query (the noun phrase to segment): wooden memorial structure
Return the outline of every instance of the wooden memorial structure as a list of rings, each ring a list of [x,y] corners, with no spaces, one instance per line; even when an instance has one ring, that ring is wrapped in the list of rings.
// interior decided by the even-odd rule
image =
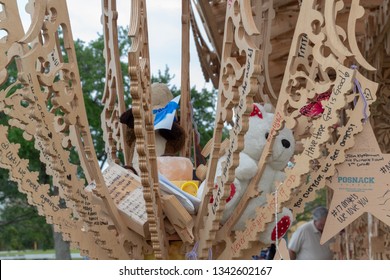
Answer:
[[[26,8],[32,19],[31,26],[24,33],[16,0],[4,0],[0,5],[0,28],[8,34],[0,40],[0,109],[9,119],[8,126],[0,125],[0,167],[9,170],[9,179],[17,183],[19,189],[57,231],[84,255],[92,259],[107,259],[184,258],[190,252],[199,259],[250,259],[268,245],[259,242],[259,235],[269,223],[275,223],[275,214],[283,207],[291,208],[294,216],[304,211],[305,203],[312,201],[318,189],[327,188],[329,196],[329,215],[322,241],[334,238],[333,249],[336,259],[390,259],[390,196],[389,117],[389,21],[390,1],[280,0],[182,0],[182,76],[179,120],[187,136],[179,156],[192,159],[198,178],[207,185],[200,201],[184,195],[159,176],[152,107],[147,8],[147,0],[132,0],[129,33],[131,45],[128,55],[128,73],[130,80],[130,92],[124,92],[118,50],[116,0],[101,1],[105,47],[106,71],[101,118],[109,165],[104,171],[100,169],[87,120],[66,0],[30,0]],[[274,104],[275,117],[255,175],[233,214],[224,225],[220,223],[248,126],[248,118],[254,102]],[[191,106],[189,63],[190,26],[193,34],[205,79],[212,82],[218,93],[213,137],[201,153],[206,162],[199,158],[196,127],[193,123]],[[275,192],[267,195],[267,205],[256,208],[255,218],[247,220],[244,231],[232,231],[250,198],[261,195],[256,190],[278,133],[285,127],[292,129],[296,142],[302,145],[292,158],[293,165],[285,169],[285,182],[275,182]],[[50,185],[41,183],[36,172],[30,171],[29,162],[20,152],[20,144],[8,138],[9,127],[21,129],[24,139],[33,142],[51,180]],[[129,147],[127,127],[118,120],[126,110],[124,95],[131,96],[136,144]],[[222,154],[227,156],[216,189],[214,182],[217,163]],[[130,165],[135,151],[139,159],[140,174],[135,174],[123,167]],[[14,63],[19,75],[6,87],[2,86],[9,80],[8,67]],[[194,13],[199,14],[212,47],[207,46]],[[321,113],[306,114],[302,107],[321,106]],[[222,131],[230,123],[229,139],[222,141]],[[280,257],[287,259],[285,242],[280,242]],[[172,255],[171,250],[178,244],[180,254]],[[73,161],[71,155],[77,155],[79,164]],[[53,194],[52,188],[58,189],[58,194]]]

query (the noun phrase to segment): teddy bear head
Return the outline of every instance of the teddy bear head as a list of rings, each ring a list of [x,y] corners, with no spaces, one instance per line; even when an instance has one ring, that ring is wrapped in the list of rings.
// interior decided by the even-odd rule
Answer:
[[[255,162],[259,161],[268,138],[275,114],[271,113],[271,109],[268,104],[264,106],[254,102],[252,111],[249,118],[249,126],[244,138],[244,145],[243,152],[250,156]],[[269,160],[267,162],[276,170],[283,170],[294,153],[295,145],[294,135],[290,129],[285,128],[280,131],[276,137]]]
[[[156,140],[156,150],[157,156],[166,155],[174,155],[180,151],[184,145],[185,141],[185,133],[184,128],[181,127],[178,121],[174,121],[171,129],[158,129],[155,134]],[[173,96],[167,85],[160,83],[153,83],[151,86],[151,103],[153,110],[160,109],[167,105],[168,102],[172,100]],[[133,146],[135,142],[134,119],[132,108],[130,108],[120,116],[120,122],[127,125],[127,133],[128,145]]]

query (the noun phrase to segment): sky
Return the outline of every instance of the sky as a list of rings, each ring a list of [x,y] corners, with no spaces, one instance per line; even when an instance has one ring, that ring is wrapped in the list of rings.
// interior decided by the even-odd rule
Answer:
[[[181,0],[147,0],[146,3],[148,16],[149,46],[151,70],[153,75],[157,75],[158,70],[164,71],[166,66],[169,66],[170,74],[176,76],[171,83],[180,88],[181,72]],[[87,43],[97,38],[98,34],[103,34],[101,19],[101,0],[67,0],[67,4],[68,8],[73,36],[74,39],[79,39]],[[202,73],[193,39],[192,32],[190,35],[190,87],[195,86],[199,90],[205,87],[212,88],[211,82],[206,83]],[[130,22],[130,12],[131,0],[117,0],[118,20],[118,26],[128,27]],[[29,25],[29,15],[24,11],[24,7],[28,0],[17,0],[24,27],[26,31]]]

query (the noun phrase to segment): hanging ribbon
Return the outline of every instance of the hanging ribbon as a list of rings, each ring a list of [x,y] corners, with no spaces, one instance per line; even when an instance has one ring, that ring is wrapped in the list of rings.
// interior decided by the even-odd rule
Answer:
[[[360,96],[362,99],[364,104],[363,111],[364,120],[363,122],[364,124],[367,120],[368,118],[367,111],[366,113],[368,105],[364,94],[360,84],[358,80],[355,77],[354,79],[354,93],[356,93],[356,89],[359,92]],[[357,68],[357,66],[356,65],[352,65],[351,68],[352,69],[356,70]],[[354,106],[356,106],[357,100],[357,98],[355,98],[354,101]]]
[[[197,251],[199,244],[199,242],[196,242],[193,248],[190,252],[186,253],[185,258],[188,260],[198,260],[198,256]],[[210,248],[208,252],[208,260],[212,260],[212,249]]]
[[[197,250],[199,244],[200,243],[196,242],[193,248],[190,252],[186,253],[185,258],[188,260],[196,260],[198,259]]]

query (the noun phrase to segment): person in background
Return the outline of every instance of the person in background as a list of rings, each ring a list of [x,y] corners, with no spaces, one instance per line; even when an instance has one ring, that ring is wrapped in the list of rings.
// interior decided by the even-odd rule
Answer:
[[[314,209],[312,213],[313,215],[313,219],[299,227],[292,235],[288,246],[290,258],[292,260],[329,260],[333,259],[333,254],[329,247],[330,240],[321,246],[320,242],[321,236],[326,220],[328,212],[326,207],[321,206]]]

